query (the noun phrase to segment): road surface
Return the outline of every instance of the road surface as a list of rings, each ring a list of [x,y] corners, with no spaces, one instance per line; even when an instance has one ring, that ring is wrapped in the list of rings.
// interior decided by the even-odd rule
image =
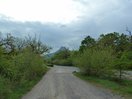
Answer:
[[[24,99],[123,99],[120,96],[113,94],[109,91],[105,89],[101,88],[99,88],[90,84],[91,83],[86,83],[86,82],[81,80],[73,75],[72,72],[77,70],[77,68],[73,67],[72,67],[54,66],[42,79],[31,91],[21,98]]]

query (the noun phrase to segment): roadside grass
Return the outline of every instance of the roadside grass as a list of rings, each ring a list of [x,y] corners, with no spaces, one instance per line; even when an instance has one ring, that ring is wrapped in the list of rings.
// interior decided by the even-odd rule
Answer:
[[[14,87],[11,94],[9,95],[9,99],[21,99],[24,94],[25,94],[32,89],[34,85],[36,85],[38,81],[41,81],[39,80],[43,77],[39,77],[30,81],[28,80],[24,81],[19,85]]]
[[[25,80],[23,81],[19,84],[17,86],[15,85],[13,89],[12,87],[12,92],[10,93],[8,97],[10,97],[7,99],[21,99],[23,95],[24,95],[32,89],[42,78],[44,76],[42,75],[40,76],[39,76],[36,78],[32,80]],[[49,68],[47,68],[47,70],[45,74],[44,75],[51,69]]]
[[[81,79],[91,83],[97,86],[107,88],[105,89],[110,89],[112,92],[123,95],[124,97],[128,97],[125,99],[132,99],[132,80],[123,80],[119,82],[120,81],[117,81],[106,79],[99,78],[91,76],[87,76],[81,73],[77,72],[73,74]]]

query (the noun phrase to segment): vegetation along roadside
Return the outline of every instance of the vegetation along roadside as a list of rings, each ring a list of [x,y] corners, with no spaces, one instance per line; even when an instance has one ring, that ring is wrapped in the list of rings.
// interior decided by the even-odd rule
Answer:
[[[12,34],[7,34],[7,36],[5,37],[0,36],[0,99],[19,99],[37,83],[47,71],[48,69],[46,65],[45,58],[44,60],[43,54],[47,53],[50,49],[51,48],[44,44],[41,41],[35,37],[29,37],[31,36],[21,39],[22,38],[17,38],[11,35]]]
[[[132,75],[126,76],[127,71],[131,72],[132,70],[132,35],[127,35],[122,33],[112,32],[114,33],[103,34],[97,39],[96,40],[93,38],[89,36],[88,36],[83,40],[82,40],[80,48],[74,55],[73,62],[74,65],[80,68],[80,73],[75,73],[76,76],[82,79],[93,83],[97,85],[102,86],[106,88],[110,89],[125,96],[129,96],[130,98],[131,99],[132,97],[132,79],[130,79]]]

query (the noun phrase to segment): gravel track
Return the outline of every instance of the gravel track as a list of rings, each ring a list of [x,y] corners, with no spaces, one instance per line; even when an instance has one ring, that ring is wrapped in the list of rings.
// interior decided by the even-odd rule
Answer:
[[[117,95],[116,95],[105,89],[94,86],[89,83],[87,83],[76,77],[72,74],[73,71],[77,71],[78,69],[74,67],[68,67],[58,66],[54,66],[42,79],[33,89],[24,96],[23,95],[22,99],[124,99],[121,96]]]

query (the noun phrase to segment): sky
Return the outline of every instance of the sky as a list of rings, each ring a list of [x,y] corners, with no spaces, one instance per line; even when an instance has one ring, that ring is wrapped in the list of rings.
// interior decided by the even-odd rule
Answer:
[[[3,34],[12,33],[14,36],[19,37],[24,37],[29,35],[33,36],[37,35],[41,40],[41,41],[50,46],[53,48],[51,52],[55,51],[61,47],[62,46],[68,47],[70,49],[78,49],[82,40],[87,36],[90,35],[91,37],[98,38],[100,34],[105,33],[103,34],[114,32],[126,33],[127,35],[126,28],[127,26],[131,31],[132,29],[132,0],[0,0],[0,30]]]

